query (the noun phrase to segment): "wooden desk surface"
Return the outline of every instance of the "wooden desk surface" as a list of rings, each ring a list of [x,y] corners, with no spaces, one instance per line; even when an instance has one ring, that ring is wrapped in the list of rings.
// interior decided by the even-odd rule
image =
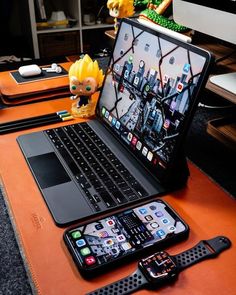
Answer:
[[[16,141],[16,137],[34,130],[28,130],[0,136],[0,172],[6,191],[6,198],[15,223],[20,242],[37,292],[42,295],[67,294],[65,295],[83,294],[128,275],[136,269],[136,262],[130,263],[100,276],[90,281],[86,281],[80,276],[63,243],[62,236],[64,229],[55,226],[44,201]],[[187,185],[184,189],[167,195],[163,197],[183,218],[190,225],[190,235],[187,240],[167,249],[170,254],[176,254],[190,248],[202,239],[208,239],[218,235],[224,235],[230,238],[233,246],[215,259],[210,259],[193,266],[181,273],[177,281],[173,285],[160,288],[161,294],[189,295],[211,294],[230,295],[236,294],[235,280],[236,276],[236,202],[197,168],[189,163],[191,175]],[[63,109],[70,109],[71,101],[67,98],[0,110],[1,121],[5,121],[57,111]],[[159,292],[143,290],[137,294],[155,294]],[[47,127],[39,127],[35,130],[45,129]]]

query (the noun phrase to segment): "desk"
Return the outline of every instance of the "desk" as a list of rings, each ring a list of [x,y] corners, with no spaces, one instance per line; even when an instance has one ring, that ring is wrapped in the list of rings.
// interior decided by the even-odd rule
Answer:
[[[126,276],[136,269],[136,262],[130,263],[100,276],[90,281],[86,281],[80,276],[63,243],[62,236],[64,229],[56,227],[52,219],[16,141],[16,137],[33,130],[27,130],[0,136],[0,172],[5,188],[8,205],[14,220],[19,238],[35,287],[39,295],[59,295],[63,294],[70,295],[80,295]],[[183,218],[190,225],[190,235],[187,240],[167,249],[170,254],[176,254],[195,245],[200,239],[208,239],[218,235],[224,235],[230,238],[233,244],[231,248],[220,255],[217,259],[207,260],[184,271],[173,285],[160,288],[161,294],[190,295],[214,294],[227,295],[236,295],[235,281],[236,275],[236,202],[196,167],[189,163],[191,174],[187,185],[184,189],[174,192],[163,197]],[[69,98],[54,100],[1,110],[1,120],[8,120],[17,119],[28,116],[28,114],[35,115],[53,112],[62,109],[69,110],[71,103]],[[158,293],[144,290],[136,294],[154,294]],[[44,127],[39,127],[34,130],[46,129]],[[47,128],[57,126],[55,124]],[[58,122],[58,126],[63,124]]]
[[[233,115],[228,118],[227,117],[223,118],[215,119],[208,122],[207,127],[207,132],[212,136],[234,150],[236,149],[236,131],[235,108]],[[236,48],[232,46],[228,46],[224,44],[220,44],[216,39],[206,36],[202,34],[196,34],[196,38],[193,38],[193,44],[208,50],[214,54],[216,60],[232,53]],[[217,75],[229,73],[236,72],[236,52],[230,56],[221,61],[214,67],[211,75]],[[209,78],[205,88],[209,91],[215,94],[236,105],[236,95],[210,82]]]
[[[233,114],[229,117],[221,118],[212,120],[208,122],[207,127],[207,132],[217,139],[225,144],[234,150],[236,149],[236,128],[235,109]],[[232,56],[219,63],[214,70],[213,74],[223,74],[232,72],[236,72],[236,52]],[[198,45],[209,50],[215,54],[216,58],[220,58],[229,54],[234,50],[227,46],[220,44],[216,44],[209,42],[199,43]],[[236,95],[223,89],[219,86],[215,85],[208,80],[206,85],[206,89],[222,97],[227,100],[236,105]]]

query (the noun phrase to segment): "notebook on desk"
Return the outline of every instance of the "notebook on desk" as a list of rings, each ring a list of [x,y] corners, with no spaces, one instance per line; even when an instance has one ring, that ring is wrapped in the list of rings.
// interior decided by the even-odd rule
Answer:
[[[18,142],[56,224],[62,226],[137,202],[141,202],[153,196],[165,194],[167,190],[172,189],[180,182],[184,183],[187,177],[186,168],[182,155],[183,141],[187,132],[200,89],[206,81],[211,60],[211,55],[205,51],[157,32],[131,20],[125,19],[120,26],[96,110],[96,119],[85,123],[72,125],[28,134],[18,137]]]

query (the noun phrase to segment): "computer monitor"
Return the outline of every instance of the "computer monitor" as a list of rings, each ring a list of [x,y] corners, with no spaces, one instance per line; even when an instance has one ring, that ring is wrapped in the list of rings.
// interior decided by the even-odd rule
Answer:
[[[223,40],[232,44],[236,45],[236,0],[226,0],[222,1],[210,0],[173,0],[173,17],[176,22],[188,27],[192,29],[217,38]],[[214,76],[210,78],[211,82],[227,90],[232,93],[236,94],[236,72],[224,75]]]

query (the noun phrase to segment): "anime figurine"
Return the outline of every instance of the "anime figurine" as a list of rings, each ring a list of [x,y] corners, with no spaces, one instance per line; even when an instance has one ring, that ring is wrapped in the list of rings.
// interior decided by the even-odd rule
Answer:
[[[174,31],[181,32],[188,30],[187,28],[179,24],[175,23],[173,19],[169,19],[170,14],[172,14],[172,7],[171,9],[172,0],[136,0],[134,4],[135,8],[142,5],[146,5],[146,9],[139,13],[139,19],[144,19],[156,24]]]
[[[108,0],[107,3],[107,7],[109,10],[109,12],[110,16],[114,17],[114,25],[115,33],[117,32],[118,28],[117,18],[123,18],[132,16],[134,13],[134,1],[132,0]]]
[[[72,115],[75,117],[89,117],[95,114],[95,110],[96,104],[96,100],[94,100],[92,96],[102,85],[104,77],[103,71],[100,69],[96,60],[94,62],[87,54],[83,57],[72,64],[69,70],[70,92],[74,95],[70,98],[77,101],[72,104]]]

